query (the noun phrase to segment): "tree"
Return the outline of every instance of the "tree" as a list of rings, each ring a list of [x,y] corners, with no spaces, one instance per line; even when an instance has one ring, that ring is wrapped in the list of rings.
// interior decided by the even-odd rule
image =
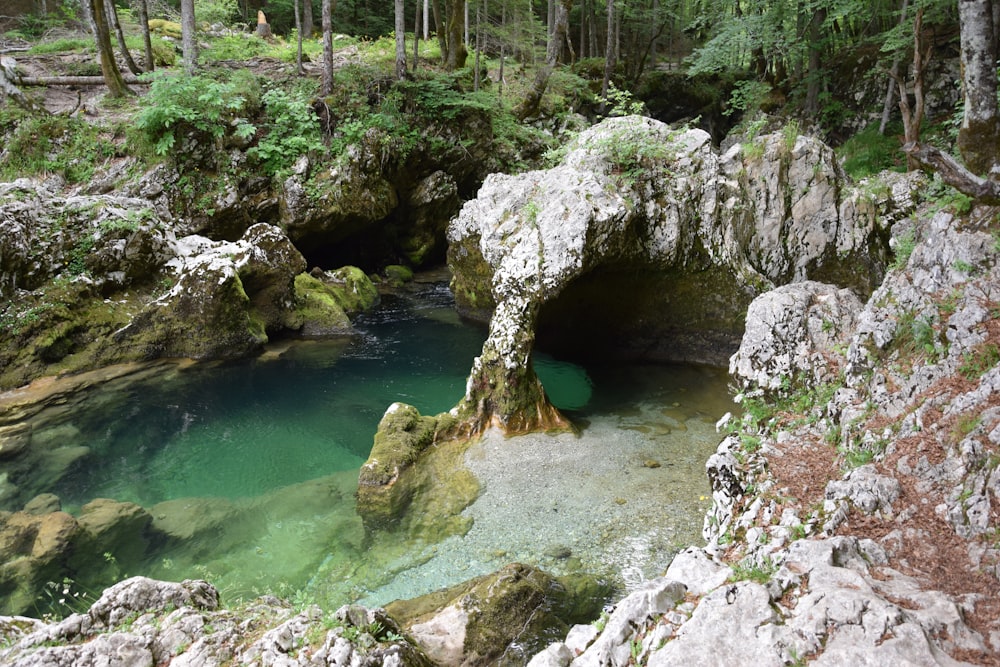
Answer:
[[[95,35],[102,74],[109,91],[109,95],[113,97],[124,97],[128,92],[122,74],[115,60],[111,45],[110,34],[104,6],[104,0],[89,0],[91,13],[94,21]]]
[[[115,33],[120,52],[128,68],[131,73],[137,75],[143,73],[132,57],[126,44],[123,31],[118,16],[114,1],[105,2],[105,8],[109,24]]]
[[[198,56],[197,45],[195,19],[194,0],[180,0],[181,14],[182,42],[182,55],[185,66],[185,70],[188,75],[193,75],[197,68],[197,60]]]
[[[321,95],[328,95],[332,92],[333,86],[333,65],[332,42],[332,13],[331,0],[322,0],[322,37],[323,45],[322,72]]]
[[[939,173],[943,181],[979,202],[1000,206],[1000,183],[997,172],[999,154],[996,64],[997,4],[998,0],[958,0],[959,11],[964,107],[963,122],[959,132],[958,145],[964,164],[933,146],[912,141],[904,145],[904,152],[922,166]]]
[[[997,162],[998,149],[997,98],[997,38],[995,22],[995,5],[1000,5],[1000,0],[958,0],[959,11],[963,81],[964,115],[958,138],[959,150],[966,164],[972,172],[981,175],[988,173]]]
[[[398,81],[406,78],[406,71],[407,67],[406,63],[405,40],[405,9],[403,0],[394,0],[395,47],[396,45],[395,66],[395,75]]]
[[[139,18],[143,40],[146,71],[151,73],[154,69],[154,60],[149,27],[148,10],[147,0],[137,0]]]

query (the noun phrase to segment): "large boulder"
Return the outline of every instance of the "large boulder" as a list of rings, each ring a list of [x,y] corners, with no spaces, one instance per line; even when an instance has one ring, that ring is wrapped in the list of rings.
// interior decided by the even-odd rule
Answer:
[[[532,345],[547,327],[561,332],[560,341],[605,342],[607,350],[640,347],[653,358],[721,363],[734,351],[743,332],[744,313],[755,296],[779,284],[818,277],[866,294],[880,280],[888,253],[888,234],[882,215],[894,201],[877,202],[863,194],[848,193],[832,150],[818,141],[787,132],[764,136],[751,146],[735,146],[721,157],[713,150],[708,133],[698,130],[676,130],[646,117],[611,118],[579,135],[558,167],[516,175],[489,175],[475,200],[467,202],[449,228],[449,261],[455,274],[454,289],[460,308],[472,315],[493,308],[489,336],[471,372],[459,415],[473,432],[494,424],[508,432],[566,427],[566,421],[551,407],[530,365]]]

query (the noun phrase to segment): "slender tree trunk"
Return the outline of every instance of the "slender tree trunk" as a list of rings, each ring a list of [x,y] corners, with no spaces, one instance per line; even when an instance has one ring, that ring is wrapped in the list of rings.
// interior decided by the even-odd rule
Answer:
[[[137,75],[143,72],[132,57],[126,44],[124,34],[120,23],[115,5],[114,0],[108,0],[105,4],[106,15],[110,28],[114,31],[120,52],[130,72]]]
[[[900,70],[902,63],[901,57],[897,55],[894,59],[889,74],[889,83],[887,87],[879,129],[879,134],[884,135],[890,119],[894,95],[897,85],[897,81],[901,75]],[[903,0],[899,20],[900,25],[905,24],[908,8],[909,0]]]
[[[615,23],[614,0],[607,0],[607,40],[605,54],[605,68],[602,82],[601,95],[600,112],[605,114],[606,108],[606,102],[612,75],[616,66],[615,39]]]
[[[296,71],[299,76],[303,75],[303,55],[302,51],[303,29],[300,7],[302,0],[293,0],[294,16],[297,40],[296,63]]]
[[[422,6],[423,10],[422,15],[422,22],[423,38],[426,42],[429,38],[429,0],[423,0]]]
[[[313,12],[312,0],[304,0],[304,3],[302,7],[302,29],[299,31],[303,38],[308,39],[312,37],[313,31],[313,25],[314,21]]]
[[[146,71],[150,72],[154,71],[155,66],[149,27],[148,10],[148,5],[147,0],[136,0],[138,9],[144,48],[144,52]]]
[[[104,0],[90,0],[90,6],[96,29],[96,37],[102,74],[109,91],[110,97],[124,97],[128,92],[120,70],[114,58],[111,44],[109,27],[107,21]]]
[[[331,0],[322,0],[322,31],[323,51],[321,95],[328,95],[332,92],[333,86],[333,65],[332,42],[332,17]]]
[[[821,29],[826,17],[826,9],[820,8],[813,13],[808,30],[808,60],[806,77],[807,81],[807,91],[805,103],[805,110],[807,114],[814,115],[818,113],[819,107],[819,98],[822,79],[820,73],[823,48],[821,41]]]
[[[505,62],[505,41],[501,39],[500,48],[498,74],[498,99],[502,99],[504,86],[505,82],[504,78],[505,74],[504,70]],[[504,30],[504,34],[506,34],[506,0],[502,1],[501,18],[501,26]]]
[[[188,75],[194,75],[197,68],[197,63],[198,55],[195,20],[194,0],[180,0],[181,12],[182,42],[182,53],[185,69]]]
[[[962,69],[963,73],[964,115],[958,138],[958,146],[962,157],[971,171],[977,174],[986,174],[997,162],[998,152],[997,93],[997,77],[996,73],[997,47],[993,24],[993,3],[989,0],[958,0],[959,9]]]
[[[922,26],[923,7],[916,11],[913,30],[914,34],[914,78],[913,82],[914,104],[910,105],[905,78],[900,76],[896,79],[899,90],[900,99],[899,103],[904,127],[904,144],[909,145],[918,145],[924,110],[923,75],[929,61],[931,44],[924,45]],[[919,162],[915,154],[907,152],[908,169],[912,171],[918,168]]]
[[[482,8],[481,4],[477,9],[476,15],[475,34],[475,47],[474,70],[474,92],[478,92],[480,88],[480,59],[482,47],[481,40],[481,28]]]
[[[422,19],[421,4],[420,0],[415,1],[414,28],[413,66],[412,68],[413,72],[416,72],[419,60],[419,46],[421,35],[421,31],[423,27]],[[426,0],[422,3],[425,10],[427,6]]]
[[[431,7],[433,15],[435,29],[443,62],[447,63],[449,58],[448,51],[448,41],[447,30],[444,26],[446,18],[440,4],[440,0],[431,0]]]
[[[555,24],[549,34],[546,53],[546,62],[538,71],[532,87],[526,94],[524,98],[513,111],[514,115],[521,121],[537,113],[542,97],[547,87],[548,80],[557,63],[563,40],[568,41],[569,32],[568,25],[568,14],[572,4],[572,0],[561,0],[557,5],[555,16]]]
[[[405,13],[404,0],[394,0],[394,20],[396,53],[395,58],[395,75],[397,80],[405,80],[407,69],[405,43]]]

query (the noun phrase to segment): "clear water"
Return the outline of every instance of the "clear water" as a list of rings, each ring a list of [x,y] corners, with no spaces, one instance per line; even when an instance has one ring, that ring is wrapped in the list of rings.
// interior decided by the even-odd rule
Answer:
[[[87,452],[69,467],[39,477],[54,480],[32,490],[56,493],[71,512],[98,496],[137,503],[150,510],[157,528],[172,536],[136,560],[114,557],[99,570],[104,579],[140,574],[168,579],[206,577],[231,599],[266,593],[292,595],[303,590],[314,600],[335,606],[353,599],[375,604],[418,595],[516,561],[534,563],[553,571],[594,570],[626,582],[657,574],[677,548],[698,540],[701,518],[709,502],[703,464],[719,442],[712,425],[729,407],[724,373],[711,368],[625,364],[581,366],[538,353],[534,364],[552,400],[582,428],[577,436],[486,439],[467,455],[470,468],[485,485],[480,499],[464,512],[474,527],[465,535],[434,542],[367,541],[353,505],[358,470],[368,454],[378,421],[390,403],[403,400],[429,415],[451,409],[463,395],[467,373],[485,338],[485,329],[458,321],[446,285],[418,285],[411,296],[385,297],[379,309],[357,322],[358,335],[343,340],[295,343],[240,363],[197,365],[118,386],[106,385],[36,418],[33,442],[52,442],[53,452]],[[567,548],[573,552],[571,560],[550,555]],[[94,577],[91,588],[110,583]]]

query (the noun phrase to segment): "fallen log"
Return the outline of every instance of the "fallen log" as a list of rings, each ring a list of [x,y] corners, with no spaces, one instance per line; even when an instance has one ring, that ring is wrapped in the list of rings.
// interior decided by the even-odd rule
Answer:
[[[18,78],[18,83],[23,86],[96,86],[105,85],[105,79],[101,76],[53,76],[35,77],[25,76]],[[127,85],[149,85],[150,81],[145,81],[130,75],[123,75],[124,80]]]
[[[952,156],[929,144],[922,144],[915,142],[910,142],[903,146],[903,152],[914,159],[922,168],[938,173],[941,177],[942,181],[979,203],[991,205],[1000,205],[1000,182],[979,176],[971,172]]]

